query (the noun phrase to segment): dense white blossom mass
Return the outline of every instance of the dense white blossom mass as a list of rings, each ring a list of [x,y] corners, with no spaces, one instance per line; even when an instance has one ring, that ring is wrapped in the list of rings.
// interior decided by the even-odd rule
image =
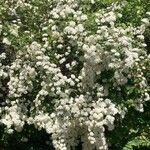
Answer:
[[[4,61],[7,57],[7,52],[3,51],[0,55],[0,88],[4,91],[8,91],[6,95],[0,95],[2,101],[0,109],[1,117],[0,122],[6,125],[8,133],[12,133],[14,129],[20,132],[23,128],[25,124],[34,124],[36,128],[40,129],[44,128],[48,134],[52,135],[53,144],[56,150],[70,150],[78,144],[80,138],[83,143],[83,150],[108,150],[107,140],[105,137],[105,130],[113,130],[115,118],[117,114],[123,117],[126,109],[126,102],[130,98],[137,110],[142,111],[144,102],[150,99],[146,73],[148,65],[150,64],[150,56],[146,53],[143,33],[149,24],[150,13],[147,11],[147,18],[141,19],[141,25],[137,27],[129,26],[123,26],[118,22],[122,15],[119,10],[124,6],[120,4],[113,4],[107,8],[98,10],[92,14],[84,10],[94,3],[94,0],[88,1],[89,5],[83,4],[76,0],[47,0],[47,4],[48,8],[44,14],[40,14],[40,7],[34,6],[34,0],[29,1],[28,3],[24,0],[12,0],[11,8],[8,0],[2,8],[8,10],[8,15],[17,17],[5,25],[0,21],[0,32],[2,35],[2,42],[7,50],[13,49],[17,43],[19,49],[16,49],[14,58],[11,63],[5,64]],[[34,12],[35,21],[39,14],[39,20],[34,23],[34,28],[40,29],[38,33],[25,26],[22,19],[19,11],[25,9]],[[4,80],[6,80],[6,86],[1,85]],[[92,23],[88,22],[92,17]]]

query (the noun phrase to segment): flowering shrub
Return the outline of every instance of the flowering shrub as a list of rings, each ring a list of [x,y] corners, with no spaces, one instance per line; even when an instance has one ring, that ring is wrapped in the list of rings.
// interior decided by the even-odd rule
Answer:
[[[79,144],[79,137],[83,143],[82,150],[90,150],[94,149],[101,150],[108,150],[108,143],[104,133],[115,128],[114,123],[116,118],[123,119],[131,106],[141,112],[145,111],[143,106],[145,102],[150,100],[149,94],[150,90],[149,84],[150,80],[149,76],[150,70],[150,56],[147,52],[144,37],[144,32],[149,26],[150,12],[146,12],[146,18],[142,19],[140,24],[136,26],[128,25],[122,25],[121,20],[123,7],[125,7],[125,3],[113,3],[108,7],[99,9],[94,7],[100,1],[88,0],[87,1],[81,0],[33,0],[29,1],[21,0],[16,0],[8,1],[2,0],[0,28],[1,37],[0,72],[1,105],[0,110],[1,116],[0,121],[5,127],[7,133],[11,134],[16,131],[21,132],[26,124],[33,125],[39,130],[44,129],[47,133],[51,135],[53,145],[56,150],[70,150]]]

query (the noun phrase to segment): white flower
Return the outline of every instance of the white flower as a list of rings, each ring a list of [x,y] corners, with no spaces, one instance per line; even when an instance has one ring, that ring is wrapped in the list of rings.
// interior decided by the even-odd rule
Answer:
[[[146,14],[150,16],[150,12],[146,12]]]
[[[150,22],[149,21],[147,18],[143,18],[141,21],[147,25],[149,25]]]
[[[150,100],[150,95],[147,93],[145,93],[145,101],[146,101]]]
[[[11,42],[7,39],[9,38],[3,38],[3,43],[5,43],[7,45],[11,45]]]
[[[12,25],[10,28],[10,33],[15,36],[17,37],[18,36],[18,32],[19,26],[15,25]]]
[[[87,15],[82,15],[81,18],[81,20],[85,21],[86,19],[87,21]]]
[[[82,24],[79,24],[76,28],[76,30],[80,31],[78,32],[83,32],[84,30],[84,28]]]
[[[91,0],[91,3],[94,4],[95,2],[95,0]]]
[[[0,23],[0,34],[2,31],[2,27],[3,27]]]

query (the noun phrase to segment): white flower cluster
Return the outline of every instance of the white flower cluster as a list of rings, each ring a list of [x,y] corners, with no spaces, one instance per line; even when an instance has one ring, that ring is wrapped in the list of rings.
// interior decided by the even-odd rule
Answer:
[[[8,74],[6,69],[10,68],[9,67],[2,64],[2,60],[5,60],[6,58],[6,53],[2,53],[1,55],[0,53],[0,78],[3,79],[7,78]]]
[[[20,0],[17,4],[13,4],[9,10],[10,15],[14,15],[19,18],[18,9],[31,9],[34,13],[35,17],[40,16],[39,20],[32,25],[36,28],[38,26],[39,32],[31,31],[26,30],[23,34],[21,29],[25,26],[21,22],[21,18],[14,20],[9,24],[7,32],[0,24],[0,31],[4,33],[2,43],[11,48],[15,45],[15,40],[20,42],[21,49],[17,51],[15,59],[10,65],[6,66],[0,63],[0,79],[7,78],[9,79],[7,84],[8,88],[7,102],[8,106],[1,106],[0,111],[1,115],[0,122],[6,125],[10,134],[14,130],[21,131],[25,123],[30,124],[34,124],[37,129],[44,128],[48,134],[52,135],[53,144],[56,150],[70,150],[79,144],[79,137],[83,143],[83,150],[90,150],[94,149],[101,150],[107,150],[108,147],[105,135],[105,130],[114,130],[115,114],[121,114],[126,108],[121,109],[117,102],[119,98],[123,99],[126,103],[130,91],[122,91],[121,88],[131,84],[135,88],[140,89],[140,94],[134,93],[137,96],[133,98],[137,109],[143,112],[143,103],[150,99],[149,92],[149,87],[145,73],[147,69],[147,64],[150,64],[149,58],[145,50],[144,36],[143,35],[146,27],[150,24],[148,18],[142,19],[142,25],[136,28],[131,26],[123,27],[118,25],[116,20],[122,16],[119,12],[121,6],[115,4],[108,8],[93,13],[92,23],[97,27],[93,29],[87,26],[89,15],[80,5],[79,7],[80,2],[76,0],[54,0],[51,2],[47,0],[48,6],[48,12],[41,15],[38,7]],[[0,62],[7,57],[3,52],[0,56]],[[119,97],[122,92],[126,93],[126,98]],[[113,90],[118,91],[114,99]],[[150,17],[150,13],[146,14]],[[27,37],[27,41],[24,42]]]

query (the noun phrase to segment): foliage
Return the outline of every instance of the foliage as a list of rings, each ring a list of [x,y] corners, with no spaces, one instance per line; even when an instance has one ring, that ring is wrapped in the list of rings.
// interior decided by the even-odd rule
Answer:
[[[94,149],[101,150],[132,150],[136,148],[142,149],[150,147],[150,116],[149,112],[150,88],[150,44],[150,25],[149,21],[150,17],[150,0],[129,0],[125,1],[105,0],[18,0],[1,0],[0,5],[0,111],[0,149],[8,150],[23,149],[35,150],[50,149],[62,150],[77,149],[90,150]]]

